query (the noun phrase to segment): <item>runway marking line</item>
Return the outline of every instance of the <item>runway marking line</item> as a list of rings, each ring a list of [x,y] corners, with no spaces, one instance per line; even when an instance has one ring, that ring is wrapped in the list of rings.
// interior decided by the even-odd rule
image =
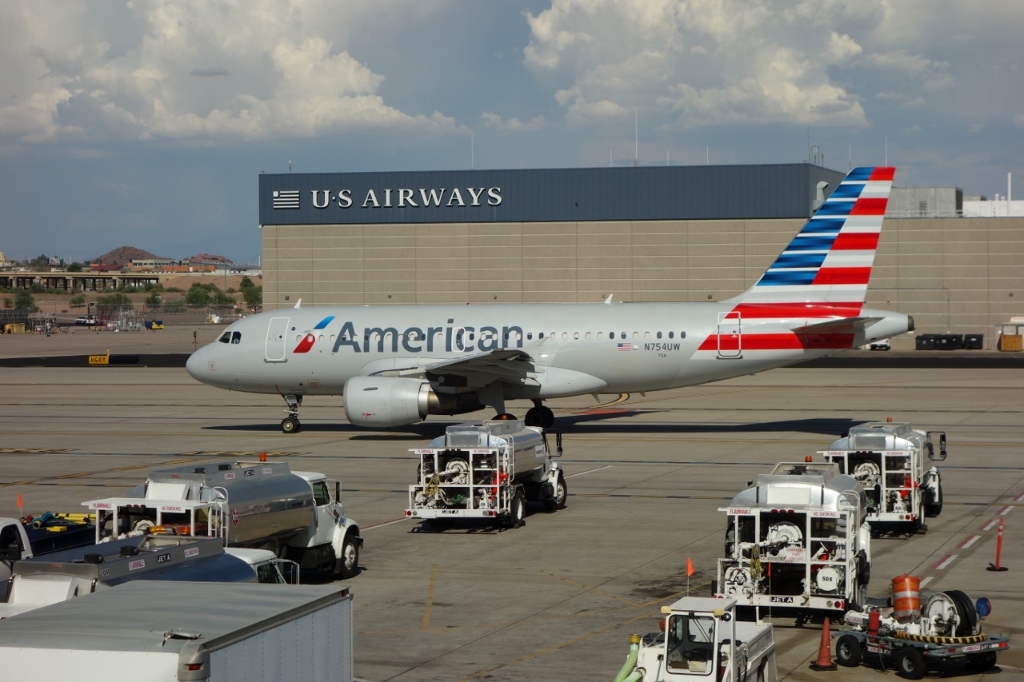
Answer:
[[[569,478],[583,475],[585,474],[610,468],[614,465],[605,465],[607,466],[597,467],[593,468],[565,476],[565,478]]]
[[[438,565],[434,563],[428,587],[425,602],[424,614],[420,630],[425,631],[429,630],[433,596],[439,569]]]
[[[919,587],[922,588],[930,582],[933,578],[932,576],[927,576],[920,581]]]
[[[998,523],[998,519],[991,519],[984,525],[981,528],[982,531],[987,531],[995,527]]]
[[[979,535],[973,535],[962,542],[957,546],[961,549],[968,549],[979,540],[983,537]]]
[[[1000,516],[1005,516],[1010,513],[1013,509],[1014,507],[1011,505],[1006,505],[999,513]]]
[[[933,570],[942,570],[946,568],[954,562],[958,557],[958,555],[946,555],[941,561],[933,566]]]
[[[398,523],[407,520],[407,517],[400,518],[375,524],[368,526],[363,527],[361,531],[366,531]]]

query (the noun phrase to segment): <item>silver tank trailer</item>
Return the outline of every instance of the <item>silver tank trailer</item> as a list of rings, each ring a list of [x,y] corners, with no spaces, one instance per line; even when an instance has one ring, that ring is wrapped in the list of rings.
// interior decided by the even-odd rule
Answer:
[[[178,499],[204,501],[217,499],[217,488],[226,493],[229,506],[224,520],[229,526],[228,536],[230,546],[250,546],[257,547],[282,541],[308,530],[314,519],[316,511],[311,489],[307,481],[291,472],[288,463],[250,463],[224,462],[199,466],[186,466],[150,472],[146,484],[132,489],[127,496],[142,497],[150,499]]]
[[[514,453],[512,460],[512,481],[519,482],[530,477],[535,473],[545,468],[547,459],[547,445],[541,430],[534,427],[527,427],[522,420],[493,420],[481,422],[472,422],[447,427],[445,435],[434,439],[427,446],[433,449],[459,449],[463,450],[493,448],[501,448],[511,445]]]

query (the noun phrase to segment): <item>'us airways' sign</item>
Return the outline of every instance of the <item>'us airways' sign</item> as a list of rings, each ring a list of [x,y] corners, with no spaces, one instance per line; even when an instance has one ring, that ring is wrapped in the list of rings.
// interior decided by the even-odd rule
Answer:
[[[463,207],[500,206],[502,202],[501,187],[461,187],[443,188],[370,188],[355,198],[351,189],[310,189],[306,198],[313,209],[326,209],[333,206],[343,209],[356,208],[366,209],[397,208]],[[302,208],[303,194],[300,190],[273,190],[272,195],[272,210],[297,210]]]

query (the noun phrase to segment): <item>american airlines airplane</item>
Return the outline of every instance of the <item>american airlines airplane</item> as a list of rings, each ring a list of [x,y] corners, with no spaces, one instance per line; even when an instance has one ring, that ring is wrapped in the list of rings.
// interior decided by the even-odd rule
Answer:
[[[532,304],[502,305],[414,305],[300,308],[268,311],[236,321],[216,341],[196,351],[187,362],[187,372],[200,382],[234,391],[281,394],[287,404],[282,432],[299,432],[298,411],[305,396],[344,395],[346,416],[352,424],[373,428],[409,425],[432,415],[455,415],[490,407],[506,419],[506,400],[529,399],[535,406],[524,415],[528,424],[548,428],[555,419],[546,399],[589,394],[646,392],[696,385],[785,366],[912,331],[915,323],[909,315],[864,308],[865,297],[895,169],[891,167],[853,169],[752,287],[740,296],[718,302],[636,303]]]

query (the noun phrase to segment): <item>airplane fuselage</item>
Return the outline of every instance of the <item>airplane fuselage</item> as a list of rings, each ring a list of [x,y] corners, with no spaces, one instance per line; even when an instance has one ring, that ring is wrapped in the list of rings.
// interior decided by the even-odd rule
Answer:
[[[280,309],[242,319],[224,330],[235,342],[209,344],[189,360],[189,373],[205,383],[238,391],[308,395],[342,394],[345,383],[354,376],[379,374],[401,376],[403,370],[504,349],[523,349],[532,359],[527,374],[538,381],[505,382],[505,398],[549,398],[592,393],[617,393],[662,390],[724,379],[819,357],[866,342],[864,336],[849,333],[802,335],[790,330],[806,323],[808,318],[795,315],[763,321],[729,313],[735,307],[727,302],[594,304],[436,305]]]

